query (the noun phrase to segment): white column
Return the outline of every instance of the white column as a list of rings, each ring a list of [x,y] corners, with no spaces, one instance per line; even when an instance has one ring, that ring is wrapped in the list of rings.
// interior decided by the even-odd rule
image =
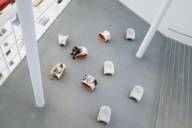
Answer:
[[[171,4],[172,0],[164,0],[164,1],[156,15],[147,34],[144,39],[139,49],[136,54],[136,57],[141,58],[142,58],[151,42],[151,41],[155,34],[162,20],[168,9]]]
[[[18,11],[18,14],[20,19],[23,37],[23,40],[25,44],[27,55],[27,60],[30,74],[32,85],[35,101],[37,107],[43,107],[45,104],[43,88],[41,74],[40,63],[39,59],[38,46],[37,44],[35,31],[34,18],[32,8],[32,0],[16,0],[17,7]]]

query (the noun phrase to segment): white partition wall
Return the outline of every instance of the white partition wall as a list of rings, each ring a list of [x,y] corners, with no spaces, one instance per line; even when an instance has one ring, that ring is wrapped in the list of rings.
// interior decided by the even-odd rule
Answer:
[[[173,0],[173,1],[167,13],[163,19],[161,24],[160,25],[158,30],[163,34],[166,36],[173,38],[184,43],[192,46],[192,28],[191,30],[192,24],[192,17],[191,13],[192,11],[191,4],[192,6],[192,1],[190,0]],[[142,17],[144,20],[150,24],[152,23],[155,16],[163,0],[118,0],[125,5],[130,9],[135,12],[138,16]]]
[[[0,35],[0,87],[12,72],[25,56],[26,55],[26,51],[22,34],[20,22],[17,15],[17,10],[16,5],[12,5],[10,8],[6,8],[0,16],[0,28],[3,28],[6,32],[2,35]],[[33,7],[33,11],[35,27],[36,35],[38,41],[40,38],[46,31],[61,13],[69,3],[72,0],[63,0],[59,4],[57,0],[43,0],[41,4],[40,3],[37,7]],[[44,19],[49,18],[46,20]]]

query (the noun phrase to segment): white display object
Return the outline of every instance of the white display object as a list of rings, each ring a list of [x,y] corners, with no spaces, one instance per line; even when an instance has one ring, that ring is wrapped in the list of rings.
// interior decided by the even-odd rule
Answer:
[[[59,32],[58,38],[58,42],[60,46],[66,46],[67,43],[69,38],[69,35],[64,35],[60,33]]]
[[[14,24],[13,21],[15,19],[16,13],[16,7],[14,4],[13,6],[8,8],[6,12],[1,15],[0,16],[0,28],[5,28],[6,30],[5,34],[2,35],[4,36],[0,36],[0,87],[4,82],[25,56],[26,52],[24,43],[22,39],[22,34],[20,26],[20,24]],[[68,4],[71,0],[63,0],[59,5],[56,0],[43,0],[43,2],[38,6],[33,8],[35,23],[37,39],[38,41],[41,37],[56,19],[58,16]],[[50,18],[48,22],[44,25],[39,24],[39,20],[46,16]]]
[[[13,25],[13,29],[16,37],[15,37],[17,41],[22,37],[22,34],[20,25]]]
[[[0,58],[0,65],[1,63],[0,67],[0,71],[2,71],[5,67],[6,66],[5,62],[3,58]]]
[[[5,53],[4,54],[5,60],[6,58],[7,63],[9,63],[14,57],[15,56],[18,54],[18,50],[16,45],[12,46],[14,47],[10,47],[12,48],[10,49]]]
[[[8,65],[10,72],[12,72],[20,62],[21,60],[20,61],[20,56],[18,54],[14,57],[13,58],[8,64]]]
[[[114,65],[112,61],[105,61],[104,64],[104,74],[107,75],[113,75],[115,72]]]
[[[6,32],[1,36],[0,37],[0,43],[5,39],[6,39],[8,35],[12,32],[11,26],[11,22],[9,21],[8,21],[0,27],[0,29],[3,28],[7,29],[6,30]]]
[[[26,53],[26,51],[23,40],[21,38],[17,43],[20,55],[20,58],[23,59],[25,57]]]
[[[143,98],[144,92],[144,88],[141,86],[140,85],[136,85],[132,90],[130,94],[129,93],[129,97],[133,99],[138,102]]]
[[[5,68],[5,69],[1,71],[2,75],[3,75],[0,80],[0,85],[2,85],[4,81],[8,78],[9,74],[9,72],[7,68]]]
[[[107,41],[111,40],[111,35],[109,31],[107,30],[104,31],[99,33],[99,35],[100,39],[104,42],[109,42]]]
[[[128,28],[126,31],[126,40],[134,40],[136,36],[135,31],[133,28]]]
[[[56,4],[58,5],[57,8],[57,14],[59,15],[69,3],[71,0],[63,0],[60,4]]]
[[[97,119],[97,121],[107,123],[105,124],[109,124],[109,123],[111,119],[111,108],[108,106],[101,106]]]
[[[2,41],[0,45],[2,49],[3,53],[6,53],[10,48],[11,50],[11,47],[15,44],[15,40],[13,34],[10,34],[6,39]]]
[[[49,8],[50,9],[47,9],[45,13],[44,13],[39,17],[35,20],[35,24],[36,30],[37,39],[39,39],[45,32],[55,20],[57,17],[57,5],[56,1],[50,5]],[[49,18],[48,22],[44,25],[41,24],[40,22],[41,22],[43,18]],[[42,3],[43,5],[43,2]]]
[[[49,8],[55,1],[56,3],[56,0],[43,0],[37,7],[33,7],[33,12],[35,20],[35,21],[39,19],[39,16],[40,18],[42,14],[43,15]]]

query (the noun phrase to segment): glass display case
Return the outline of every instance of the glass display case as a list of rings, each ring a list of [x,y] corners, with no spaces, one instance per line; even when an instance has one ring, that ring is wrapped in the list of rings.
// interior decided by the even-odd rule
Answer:
[[[4,15],[0,15],[0,21],[4,21],[5,22],[0,22],[0,87],[3,83],[26,55],[25,44],[22,38],[22,33],[21,29],[20,22],[17,12],[15,12],[14,15],[12,14],[9,16],[6,15],[6,20]],[[71,0],[42,0],[37,6],[33,6],[34,17],[35,21],[35,26],[37,38],[38,41],[40,38],[50,26],[56,19],[57,17],[63,10],[68,4]]]

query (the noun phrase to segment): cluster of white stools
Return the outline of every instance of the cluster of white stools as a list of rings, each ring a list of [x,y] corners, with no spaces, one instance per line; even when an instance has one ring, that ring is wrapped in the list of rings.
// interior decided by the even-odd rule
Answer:
[[[83,78],[81,82],[81,83],[87,90],[91,92],[95,90],[97,87],[98,83],[95,77],[91,75],[86,74]],[[104,122],[106,125],[109,124],[111,117],[111,108],[108,106],[104,105],[102,106],[101,106],[97,119],[97,121],[102,122]],[[78,59],[82,60],[86,58],[88,55],[88,49],[84,46],[79,46],[81,47],[76,46],[74,47],[73,47],[70,54],[72,57],[72,59]],[[58,63],[52,67],[49,73],[49,78],[51,79],[55,78],[60,79],[64,72],[67,66],[66,65],[61,63]],[[138,85],[136,85],[132,90],[129,95],[129,97],[137,102],[139,102],[143,97],[144,93],[144,89],[142,86]],[[109,60],[108,60],[104,62],[103,71],[104,75],[108,75],[110,76],[115,74],[115,67],[113,62]],[[98,36],[101,41],[105,43],[108,43],[111,39],[111,35],[109,31],[107,30],[104,31],[99,33]],[[68,43],[69,35],[66,35],[59,33],[58,38],[58,42],[60,46],[65,47]],[[125,39],[128,40],[134,40],[136,36],[135,35],[135,31],[133,28],[129,28],[126,30]]]

